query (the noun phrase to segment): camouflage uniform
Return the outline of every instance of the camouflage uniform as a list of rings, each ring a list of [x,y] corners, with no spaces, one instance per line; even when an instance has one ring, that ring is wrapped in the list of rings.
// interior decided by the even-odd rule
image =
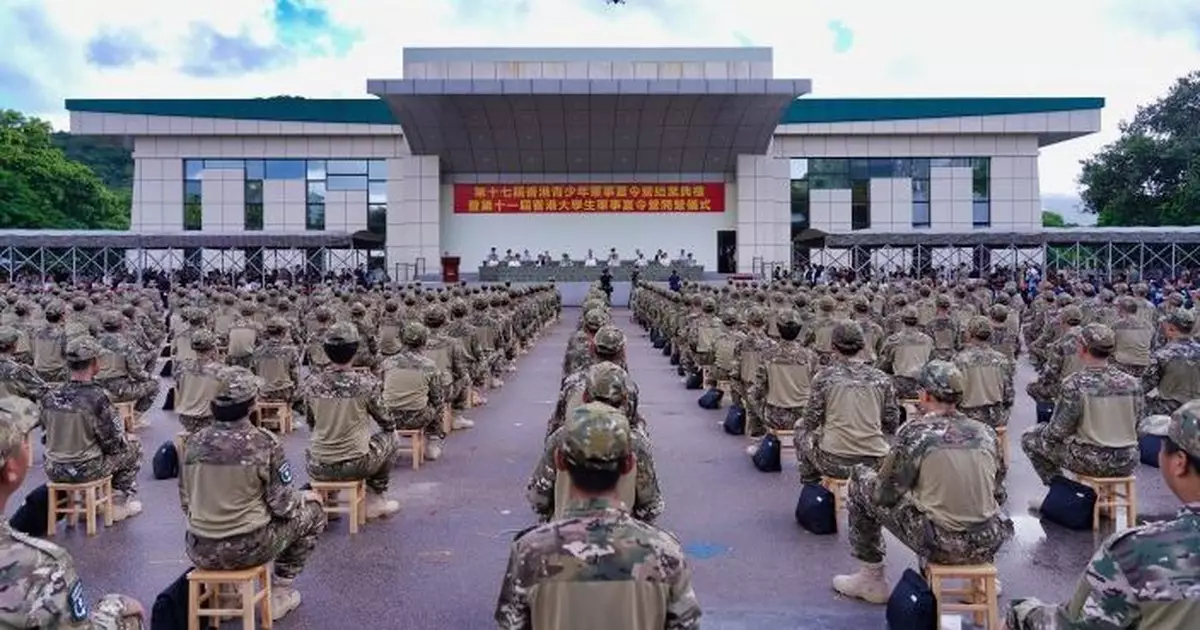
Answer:
[[[900,424],[901,414],[892,380],[883,372],[843,353],[856,354],[863,347],[863,334],[857,323],[844,321],[835,326],[832,337],[838,356],[813,378],[809,401],[802,418],[802,427],[794,433],[793,439],[802,484],[818,484],[823,476],[848,479],[853,469],[859,464],[872,468],[877,467],[880,459],[887,449],[884,444],[879,456],[851,455],[832,453],[821,448],[827,426],[828,404],[828,391],[833,387],[848,385],[866,386],[874,389],[880,398],[882,415],[879,420],[881,433],[887,436],[894,434]]]
[[[187,555],[198,568],[206,570],[238,570],[273,562],[275,577],[288,583],[300,574],[326,526],[326,517],[320,502],[307,500],[292,488],[293,474],[280,440],[269,432],[253,426],[247,417],[233,422],[216,422],[190,436],[184,453],[179,484],[182,509],[190,524],[185,537]],[[204,467],[240,468],[246,470],[245,477],[254,479],[270,518],[266,524],[251,531],[223,538],[209,538],[195,533],[190,525],[191,506],[204,500],[203,494],[217,489],[207,489],[194,479],[203,473],[188,470]],[[233,404],[254,400],[259,394],[260,380],[245,368],[227,367],[222,371],[221,379],[226,385],[222,398]],[[224,523],[235,529],[237,524]]]
[[[144,619],[130,615],[123,596],[112,594],[104,596],[93,610],[89,611],[82,582],[77,574],[70,554],[63,548],[48,541],[13,531],[7,521],[0,521],[0,566],[5,567],[0,580],[0,628],[52,628],[62,630],[141,630],[144,626]],[[0,465],[10,458],[18,457],[28,442],[28,435],[37,423],[36,407],[15,397],[0,398]]]
[[[104,371],[97,375],[96,382],[106,389],[114,402],[134,402],[137,412],[145,412],[150,408],[158,392],[158,381],[145,370],[146,360],[137,346],[121,329],[120,313],[107,312],[102,315],[101,320],[105,331],[97,336],[97,340],[104,350],[104,355],[114,355],[125,362],[125,375],[108,378],[104,378]]]
[[[425,349],[426,356],[443,351],[449,355],[448,371],[444,369],[443,382],[446,400],[451,403],[454,409],[462,409],[471,380],[470,367],[470,358],[462,344],[455,338],[447,334],[443,328],[446,321],[446,311],[440,305],[430,307],[422,315],[424,325],[430,330]],[[460,418],[455,422],[463,422]]]
[[[764,328],[766,316],[760,307],[750,308],[747,317],[750,328],[740,341],[735,351],[736,362],[739,368],[731,377],[732,402],[744,409],[748,426],[758,426],[760,422],[755,411],[747,407],[746,401],[750,388],[754,383],[763,353],[775,345],[775,341],[767,335]]]
[[[568,589],[577,584],[584,594],[589,585],[640,582],[655,584],[659,597],[640,596],[637,604],[623,600],[605,613],[607,626],[648,628],[659,623],[672,630],[699,630],[701,611],[691,584],[691,573],[680,542],[670,534],[629,515],[622,504],[613,498],[600,497],[575,501],[565,510],[564,518],[523,531],[514,540],[494,616],[501,630],[526,630],[533,627],[534,620],[553,616],[563,628],[595,625],[595,611],[563,609],[561,603],[573,598],[533,598],[538,586],[550,583]],[[619,470],[622,461],[636,450],[625,418],[617,411],[596,404],[580,410],[560,431],[556,446],[568,465],[605,471]],[[544,607],[557,605],[561,608],[547,612]]]
[[[591,309],[584,313],[581,329],[575,332],[568,341],[564,357],[562,373],[563,378],[579,370],[587,367],[590,363],[592,354],[590,346],[592,337],[600,328],[608,324],[610,320],[608,313],[602,309]]]
[[[793,431],[805,412],[805,406],[785,407],[769,403],[772,384],[771,379],[772,372],[782,368],[791,373],[792,379],[773,384],[783,391],[795,385],[804,388],[799,392],[784,392],[800,400],[809,401],[809,385],[819,367],[820,360],[815,353],[804,346],[797,339],[787,340],[781,336],[780,340],[760,355],[758,368],[748,394],[749,406],[755,409],[755,418],[760,419],[764,429],[771,431]],[[801,324],[799,314],[790,309],[777,312],[777,327],[800,329]]]
[[[231,323],[229,330],[223,334],[218,330],[218,335],[222,337],[223,345],[227,352],[226,361],[227,365],[243,367],[248,369],[252,367],[253,353],[255,348],[261,339],[262,327],[254,317],[255,307],[248,303],[243,305],[240,311],[241,315]],[[230,338],[237,331],[240,336],[242,330],[249,330],[253,333],[249,351],[244,354],[235,355],[234,351],[240,351],[240,349],[230,348]]]
[[[206,329],[195,329],[190,334],[190,348],[196,353],[193,358],[180,360],[175,370],[176,394],[176,410],[180,408],[180,391],[189,386],[189,379],[200,378],[218,380],[224,364],[214,359],[210,353],[215,350],[218,339],[214,333]],[[197,415],[186,415],[180,410],[179,419],[186,432],[193,433],[213,422],[211,412],[208,406],[209,401],[202,401],[203,414]]]
[[[123,423],[104,388],[93,382],[70,381],[55,388],[42,400],[42,420],[46,435],[45,470],[48,478],[59,483],[79,483],[91,481],[111,475],[113,491],[127,497],[132,497],[137,492],[137,475],[141,467],[142,447],[138,439],[125,433]],[[75,416],[81,416],[86,425],[84,430],[97,446],[95,454],[82,459],[64,460],[61,454],[54,451],[60,435],[67,440],[80,427],[58,426],[58,422],[69,423],[80,421]],[[80,336],[68,342],[67,357],[73,361],[95,360],[102,352],[99,342],[89,336]]]
[[[399,430],[417,430],[424,429],[425,434],[439,439],[445,437],[441,421],[443,408],[447,401],[442,375],[434,361],[423,355],[421,351],[428,339],[428,328],[417,322],[411,322],[402,328],[398,338],[403,347],[400,351],[384,359],[377,369],[380,376],[385,379],[389,371],[395,369],[418,370],[424,373],[428,390],[428,404],[421,410],[408,410],[387,407],[387,399],[380,401],[384,411]]]
[[[625,370],[622,354],[625,348],[625,338],[623,332],[614,326],[604,326],[595,333],[592,345],[594,354],[588,366],[575,372],[563,379],[553,413],[547,424],[546,439],[565,423],[575,405],[582,403],[582,397],[586,389],[588,375],[596,362],[610,361]],[[638,409],[639,391],[636,384],[631,378],[627,378],[625,384],[627,389],[623,409],[627,417],[640,425],[641,419]]]
[[[1142,378],[1143,388],[1148,395],[1146,400],[1148,415],[1169,415],[1183,404],[1200,396],[1200,372],[1197,367],[1200,363],[1200,343],[1190,337],[1184,336],[1170,341],[1153,353],[1151,361]],[[1191,329],[1195,321],[1190,312],[1179,309],[1164,322],[1185,333]],[[1163,391],[1164,386],[1170,390],[1166,396]]]
[[[0,330],[0,398],[8,396],[17,396],[32,401],[40,400],[48,388],[46,384],[30,365],[17,361],[12,354],[18,339],[19,331],[10,326],[2,326]]]
[[[398,447],[393,421],[380,406],[382,385],[374,375],[355,372],[335,366],[325,371],[311,375],[301,384],[300,393],[305,402],[307,423],[313,434],[314,446],[328,428],[324,426],[329,420],[318,417],[314,410],[316,401],[332,399],[357,401],[360,409],[376,421],[381,430],[370,436],[366,452],[354,458],[341,461],[323,461],[309,448],[306,452],[307,468],[312,479],[322,481],[348,481],[365,479],[367,487],[377,495],[385,494],[389,487],[391,466]],[[328,344],[358,343],[358,329],[348,322],[339,322],[329,328],[326,340]]]
[[[900,314],[901,330],[892,334],[884,341],[876,366],[891,376],[898,397],[902,399],[916,399],[918,390],[918,385],[914,374],[898,374],[896,362],[899,349],[910,347],[927,348],[926,361],[931,358],[935,344],[933,339],[915,327],[918,319],[915,308],[905,307]]]
[[[961,337],[959,325],[950,315],[948,311],[951,305],[948,296],[940,295],[936,299],[936,304],[938,311],[934,318],[923,327],[926,334],[934,340],[934,348],[931,358],[949,361],[959,349]]]
[[[1135,431],[1136,424],[1145,414],[1145,404],[1141,384],[1138,380],[1110,365],[1083,368],[1065,379],[1051,419],[1048,423],[1031,427],[1021,437],[1022,447],[1043,483],[1047,484],[1065,468],[1074,473],[1099,477],[1117,477],[1129,475],[1138,465],[1139,453]],[[1082,432],[1086,401],[1093,397],[1111,400],[1120,397],[1133,399],[1130,417],[1120,419],[1128,424],[1129,447],[1106,447],[1084,438]],[[1082,329],[1081,336],[1088,347],[1111,351],[1115,343],[1112,330],[1100,324],[1091,324]]]
[[[718,383],[730,380],[733,374],[741,369],[736,360],[737,347],[746,335],[738,329],[739,323],[738,313],[732,309],[726,309],[721,316],[722,325],[715,333],[713,337],[713,347],[711,368],[709,372],[709,381],[703,385],[710,387],[716,387]]]
[[[1039,367],[1040,373],[1037,380],[1029,383],[1026,388],[1026,393],[1036,401],[1053,401],[1059,396],[1060,386],[1076,367],[1075,358],[1079,351],[1080,327],[1082,320],[1082,311],[1074,305],[1064,308],[1061,317],[1065,329],[1052,341],[1043,346],[1044,350],[1040,354],[1043,358],[1043,364]]]
[[[848,489],[849,515],[849,539],[853,556],[866,563],[881,563],[884,558],[883,527],[887,529],[925,561],[940,564],[962,565],[990,563],[1001,545],[1013,535],[1013,524],[1000,508],[1006,499],[1004,485],[1005,471],[994,430],[955,411],[932,413],[911,420],[898,430],[892,450],[884,460],[878,473],[864,466],[855,467]],[[937,450],[983,450],[992,464],[985,474],[994,473],[992,492],[995,506],[993,514],[979,514],[979,522],[957,525],[940,523],[922,510],[913,495],[926,459]],[[960,371],[948,362],[932,361],[923,368],[919,380],[922,390],[944,397],[962,394],[964,378]]]
[[[967,332],[971,341],[953,358],[953,362],[967,379],[963,402],[959,406],[960,411],[969,417],[995,429],[1007,426],[1015,398],[1014,379],[1016,366],[1012,360],[989,345],[990,337],[995,330],[987,318],[980,316],[968,321]],[[1000,401],[974,406],[964,406],[970,403],[972,386],[988,390],[996,383],[971,381],[972,374],[986,370],[999,371],[999,391],[981,391],[985,397],[999,397]]]
[[[54,323],[48,322],[33,334],[32,338],[34,367],[40,377],[47,382],[62,382],[66,380],[68,374],[63,357],[65,353],[67,337],[62,322]],[[46,316],[62,316],[62,307],[58,304],[52,304],[46,307]]]
[[[1195,586],[1200,580],[1194,551],[1200,544],[1200,503],[1190,503],[1183,506],[1174,519],[1154,522],[1117,532],[1103,542],[1090,561],[1070,602],[1058,605],[1044,603],[1036,599],[1013,599],[1007,614],[1007,626],[1013,630],[1068,630],[1074,628],[1173,628],[1190,627],[1195,624]],[[1200,404],[1192,400],[1169,417],[1151,416],[1140,423],[1139,432],[1167,437],[1193,458],[1200,458]]]
[[[628,398],[628,374],[621,367],[609,362],[602,362],[589,369],[585,387],[588,396],[592,401],[575,408],[571,419],[546,439],[542,457],[536,466],[527,487],[527,496],[534,511],[545,521],[550,521],[555,512],[556,503],[561,497],[556,497],[558,485],[567,482],[565,478],[559,479],[554,456],[556,450],[562,448],[572,423],[593,415],[620,417],[627,426],[631,422],[619,409]],[[632,505],[628,506],[635,518],[652,523],[664,511],[664,500],[659,487],[649,439],[642,430],[631,426],[629,432],[636,463]]]
[[[276,316],[267,321],[266,335],[255,350],[252,363],[255,374],[264,379],[269,377],[262,372],[267,365],[275,365],[275,369],[282,367],[285,374],[274,374],[273,378],[281,379],[284,375],[290,382],[290,386],[279,383],[264,382],[263,388],[258,399],[267,402],[282,402],[291,403],[296,401],[295,391],[300,379],[299,369],[300,365],[300,349],[289,343],[288,333],[290,326],[286,319]]]

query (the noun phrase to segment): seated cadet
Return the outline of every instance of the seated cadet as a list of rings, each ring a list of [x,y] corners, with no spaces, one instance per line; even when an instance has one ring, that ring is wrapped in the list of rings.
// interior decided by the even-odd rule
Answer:
[[[1160,325],[1166,343],[1154,352],[1142,378],[1144,390],[1147,394],[1147,404],[1149,415],[1168,415],[1187,402],[1200,397],[1200,344],[1190,335],[1196,320],[1191,312],[1180,308],[1164,317]]]
[[[1138,304],[1135,298],[1125,296],[1118,302],[1118,316],[1111,326],[1113,328],[1116,342],[1112,361],[1114,366],[1138,378],[1142,377],[1151,361],[1155,332],[1155,328],[1138,315]]]
[[[31,345],[33,357],[33,367],[44,381],[52,383],[61,383],[67,379],[67,369],[64,357],[66,345],[66,331],[62,320],[64,315],[63,305],[57,300],[45,306],[44,316],[46,324],[36,330],[31,339]]]
[[[401,350],[385,358],[376,369],[382,383],[381,408],[392,420],[397,430],[424,430],[426,441],[424,458],[435,462],[442,454],[444,434],[442,424],[444,408],[447,403],[446,389],[442,374],[435,362],[422,353],[428,339],[428,328],[417,322],[410,322],[399,332],[399,340],[402,345]]]
[[[569,375],[563,380],[553,414],[547,424],[546,439],[565,423],[575,408],[583,404],[590,367],[601,362],[611,362],[625,369],[625,337],[622,331],[614,326],[604,326],[597,331],[592,341],[592,358],[586,366]],[[638,388],[630,378],[627,383],[629,390],[624,410],[628,418],[637,417]],[[642,419],[638,418],[634,422],[639,425]]]
[[[5,521],[0,523],[0,561],[5,569],[0,581],[0,627],[15,629],[141,630],[146,612],[138,601],[128,596],[111,594],[104,597],[90,614],[82,583],[77,574],[70,555],[65,549],[51,542],[16,532]],[[28,433],[37,425],[37,407],[17,397],[0,398],[0,512],[6,507],[13,495],[19,492],[34,460]]]
[[[31,366],[20,362],[15,358],[14,353],[20,333],[17,329],[11,326],[0,326],[0,398],[8,396],[17,396],[30,401],[38,401],[45,392],[48,386]]]
[[[216,357],[218,340],[215,334],[207,329],[200,328],[189,330],[190,349],[194,358],[181,360],[174,371],[175,385],[175,410],[185,431],[193,433],[211,423],[211,402],[216,396],[220,387],[218,375],[224,366]]]
[[[74,337],[67,345],[66,359],[71,380],[52,389],[42,400],[41,420],[45,433],[45,471],[48,478],[57,483],[80,483],[93,481],[111,475],[113,491],[113,519],[118,522],[142,512],[142,504],[136,500],[138,473],[141,467],[142,447],[136,435],[127,434],[107,392],[93,380],[99,369],[99,358],[104,350],[95,339],[87,335]]]
[[[259,339],[261,326],[254,317],[256,308],[254,302],[246,301],[238,309],[239,315],[234,320],[225,336],[225,342],[226,362],[231,365],[250,368],[253,355]]]
[[[591,413],[602,413],[605,408],[613,408],[630,426],[633,451],[636,456],[636,468],[634,474],[622,477],[617,494],[636,519],[652,523],[664,510],[664,502],[658,483],[649,439],[636,416],[631,419],[620,412],[628,403],[630,380],[625,370],[614,363],[604,362],[589,368],[582,405],[574,409],[572,418]],[[561,517],[562,510],[566,508],[567,478],[554,463],[554,453],[561,446],[568,429],[564,425],[547,438],[542,458],[535,468],[527,487],[527,496],[535,512],[545,521]]]
[[[196,358],[191,343],[191,336],[194,331],[204,328],[204,321],[206,317],[206,312],[198,308],[188,308],[182,310],[180,327],[174,332],[172,343],[172,352],[175,362]]]
[[[222,393],[212,401],[213,423],[189,437],[179,477],[179,497],[188,526],[185,537],[188,557],[202,570],[239,570],[273,562],[271,613],[273,621],[282,618],[300,604],[301,596],[293,585],[327,524],[319,495],[313,492],[297,492],[292,486],[293,474],[280,441],[274,435],[251,424],[249,417],[258,397],[261,380],[244,367],[226,367],[221,371]]]
[[[317,481],[342,481],[365,480],[368,489],[366,510],[368,519],[386,517],[399,511],[399,502],[385,496],[389,487],[392,464],[398,445],[394,423],[381,407],[382,385],[375,375],[353,371],[352,364],[359,345],[358,330],[351,322],[338,322],[328,329],[323,349],[332,362],[326,370],[308,375],[301,388],[312,441],[307,453],[307,466],[310,478]],[[372,419],[379,425],[380,431],[372,433],[370,423]]]
[[[1004,468],[994,430],[955,410],[963,392],[964,376],[952,363],[934,360],[923,367],[918,378],[920,416],[909,420],[898,430],[893,448],[876,472],[863,465],[854,468],[848,489],[849,539],[853,556],[863,563],[858,573],[834,577],[833,588],[841,594],[877,604],[886,603],[891,590],[885,577],[882,529],[886,528],[914,552],[922,562],[957,565],[990,563],[1001,545],[1013,535],[1013,523],[999,508],[1005,501]]]
[[[262,401],[292,403],[295,399],[295,388],[300,381],[299,372],[300,357],[298,348],[290,344],[289,323],[283,317],[275,316],[266,321],[264,340],[255,351],[252,360],[254,373],[264,382],[259,397]]]
[[[888,437],[894,434],[900,423],[901,414],[892,381],[886,374],[864,362],[860,353],[864,346],[862,330],[856,322],[842,321],[833,326],[831,345],[835,353],[829,365],[819,371],[813,379],[800,427],[796,429],[793,437],[802,485],[819,484],[823,476],[847,480],[858,463],[874,469],[889,451]]]
[[[1166,485],[1183,504],[1175,517],[1123,530],[1108,537],[1092,557],[1070,602],[1057,605],[1044,603],[1036,599],[1013,599],[1007,614],[1007,627],[1012,630],[1046,630],[1076,628],[1116,629],[1120,628],[1169,629],[1194,627],[1200,613],[1200,592],[1194,586],[1200,582],[1200,566],[1195,563],[1195,551],[1200,545],[1200,401],[1190,401],[1170,416],[1149,416],[1139,424],[1139,433],[1164,437],[1158,456],[1160,473]]]
[[[918,387],[916,378],[923,366],[930,360],[935,346],[932,338],[917,327],[918,319],[917,310],[913,307],[904,307],[900,314],[901,330],[890,335],[884,342],[880,352],[877,367],[892,376],[898,396],[907,401],[916,397]]]
[[[1111,365],[1108,360],[1115,347],[1115,335],[1110,328],[1101,324],[1089,324],[1081,329],[1077,349],[1079,369],[1063,380],[1050,422],[1033,426],[1022,435],[1021,444],[1035,471],[1046,486],[1065,468],[1074,473],[1098,477],[1117,477],[1130,475],[1140,462],[1136,425],[1145,415],[1145,402],[1140,381]],[[1030,505],[1035,510],[1040,509],[1040,501]]]
[[[571,374],[589,366],[592,352],[591,346],[594,335],[603,327],[611,323],[609,314],[604,307],[590,309],[584,312],[581,322],[580,329],[573,333],[567,343],[562,370],[562,378],[564,379]]]
[[[727,308],[721,314],[720,318],[722,326],[715,332],[713,340],[712,365],[709,376],[709,381],[703,385],[710,388],[717,387],[718,383],[731,381],[733,374],[740,369],[740,364],[736,362],[736,353],[738,345],[746,335],[740,329],[741,322],[738,312],[732,308]]]
[[[966,328],[966,346],[954,357],[953,362],[964,375],[964,391],[959,410],[968,416],[993,428],[1007,427],[1015,396],[1014,383],[1015,365],[1013,361],[991,346],[990,338],[995,330],[988,318],[974,315],[968,322]]]
[[[134,402],[135,409],[139,412],[144,412],[150,408],[158,392],[158,380],[149,374],[145,367],[145,358],[134,342],[123,331],[124,317],[117,311],[104,311],[101,316],[102,331],[96,338],[103,350],[98,360],[99,369],[95,379],[109,394],[113,402]]]
[[[802,327],[799,313],[791,309],[779,311],[776,317],[776,326],[780,335],[780,341],[761,353],[755,379],[748,394],[756,411],[755,416],[761,419],[764,426],[756,429],[760,431],[793,431],[801,421],[810,396],[812,379],[820,366],[819,359],[815,353],[802,345],[797,339]],[[748,452],[752,454],[758,450],[756,445],[748,448]],[[755,435],[755,429],[750,429],[751,434]]]
[[[565,478],[567,504],[561,518],[519,533],[514,541],[494,616],[501,630],[551,629],[590,630],[640,629],[699,630],[701,611],[691,585],[691,571],[680,543],[673,535],[629,515],[622,496],[622,481],[633,473],[637,460],[635,439],[622,413],[604,405],[582,406],[561,430],[553,451],[554,469]]]

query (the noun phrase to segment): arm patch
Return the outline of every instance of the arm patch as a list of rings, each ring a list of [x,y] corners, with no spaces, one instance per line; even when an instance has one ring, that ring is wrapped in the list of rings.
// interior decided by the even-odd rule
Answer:
[[[88,618],[88,608],[84,596],[82,584],[80,580],[76,580],[69,589],[67,598],[70,611],[71,620],[74,622],[82,622]]]
[[[279,479],[283,485],[289,485],[293,482],[293,477],[289,462],[286,460],[279,465],[278,470]]]

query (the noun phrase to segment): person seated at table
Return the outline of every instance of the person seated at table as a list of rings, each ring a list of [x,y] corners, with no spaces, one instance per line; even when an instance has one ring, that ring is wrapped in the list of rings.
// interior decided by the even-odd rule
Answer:
[[[614,246],[614,248],[610,248],[610,252],[607,261],[609,265],[620,265],[620,259],[619,255],[617,251]]]
[[[687,254],[684,249],[680,248],[678,256],[675,261],[683,261],[687,259]]]
[[[528,249],[524,249],[521,256],[521,262],[533,262],[533,258]]]
[[[508,250],[508,254],[506,258],[506,266],[511,268],[520,267],[522,264],[520,255],[512,252],[512,250]]]
[[[653,262],[656,264],[663,265],[665,266],[668,262],[668,256],[665,251],[659,248],[653,258]]]
[[[643,267],[647,266],[649,261],[646,258],[643,252],[639,248],[636,252],[636,256],[634,264],[638,267]]]
[[[588,249],[586,257],[584,261],[584,267],[595,267],[598,263],[592,250]]]
[[[687,266],[693,266],[697,264],[695,260],[692,252],[688,252],[683,262]]]
[[[561,257],[559,264],[560,267],[569,267],[574,264],[570,258],[569,254],[564,252]]]
[[[492,247],[489,254],[486,259],[486,265],[490,267],[494,267],[499,265],[500,260],[495,247]]]

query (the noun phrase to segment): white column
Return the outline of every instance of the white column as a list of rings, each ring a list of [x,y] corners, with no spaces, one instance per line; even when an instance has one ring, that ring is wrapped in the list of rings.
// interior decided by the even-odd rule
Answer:
[[[761,258],[765,262],[775,262],[790,266],[791,251],[790,244],[790,170],[788,160],[759,155],[738,155],[736,168],[738,251],[737,269],[740,274],[752,272],[754,258]]]

